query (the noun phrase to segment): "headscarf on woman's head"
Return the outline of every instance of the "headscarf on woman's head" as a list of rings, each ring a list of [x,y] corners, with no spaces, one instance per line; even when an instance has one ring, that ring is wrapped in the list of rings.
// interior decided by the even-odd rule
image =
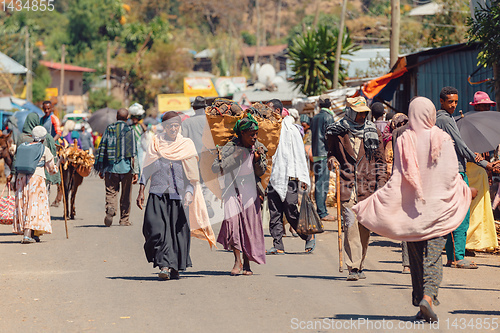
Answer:
[[[417,193],[417,199],[424,201],[422,187],[422,173],[425,174],[427,169],[431,169],[437,162],[440,155],[443,141],[451,138],[444,132],[435,126],[436,118],[436,110],[434,104],[428,99],[424,97],[417,97],[409,104],[409,127],[397,141],[397,147],[401,157],[402,173],[407,180],[415,189]],[[431,164],[423,166],[423,170],[421,170],[418,161],[418,149],[427,149],[426,145],[418,144],[418,140],[425,140],[425,138],[430,137],[429,152],[431,159]]]
[[[43,141],[46,137],[47,135],[47,131],[45,128],[45,127],[38,125],[39,126],[35,126],[32,131],[32,137],[34,141],[39,142]]]
[[[248,113],[246,117],[239,120],[238,120],[233,128],[234,132],[236,133],[238,137],[242,135],[240,134],[245,131],[252,130],[258,130],[259,128],[258,123],[253,116],[249,113]]]
[[[408,122],[408,116],[402,113],[398,113],[394,115],[391,120],[394,126],[392,127],[395,129],[402,126],[407,122]]]
[[[311,120],[309,116],[305,114],[301,114],[303,115],[300,115],[300,121],[301,123],[305,123],[309,125],[310,125]]]
[[[67,120],[63,128],[62,135],[62,137],[65,137],[71,132],[75,129],[76,124],[73,120],[69,119],[70,120]]]
[[[31,135],[33,128],[34,128],[39,125],[40,125],[40,118],[38,114],[34,112],[28,114],[25,120],[22,130],[23,133]]]

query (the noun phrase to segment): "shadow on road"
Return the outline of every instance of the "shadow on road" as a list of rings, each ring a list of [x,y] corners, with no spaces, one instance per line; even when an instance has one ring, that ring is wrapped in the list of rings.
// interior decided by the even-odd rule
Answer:
[[[393,270],[385,270],[369,269],[363,269],[364,272],[378,272],[387,273],[400,274],[400,275],[402,274],[401,271],[397,270],[399,271]]]
[[[277,277],[296,278],[316,279],[331,280],[344,280],[346,279],[344,275],[344,277],[332,276],[326,276],[308,275],[276,275]]]
[[[13,244],[19,244],[20,242],[20,240],[15,240],[17,241],[0,241],[0,244],[10,244],[8,243]],[[18,236],[20,235],[15,235]]]
[[[76,225],[78,226],[73,226],[76,228],[109,228],[104,225]]]
[[[456,310],[448,312],[451,314],[462,314],[481,315],[496,316],[500,316],[500,311],[482,310]]]
[[[193,271],[195,272],[187,271],[189,272],[184,272],[180,274],[182,275],[192,277],[198,276],[202,277],[205,276],[219,276],[230,275],[230,272],[228,271]]]
[[[492,291],[499,292],[500,290],[498,289],[491,289],[483,288],[471,287],[471,288],[455,286],[445,285],[447,286],[441,286],[438,288],[442,289],[461,290],[480,291]],[[386,286],[391,286],[396,287],[392,289],[395,289],[403,287],[406,288],[410,288],[409,286],[397,284],[376,283],[371,284],[373,285]]]
[[[0,233],[0,236],[19,236],[19,235],[12,233]]]
[[[373,321],[383,321],[381,320],[390,321],[394,320],[403,321],[414,321],[415,319],[415,315],[407,316],[373,315],[346,314],[338,314],[332,317],[322,317],[316,318],[321,320],[325,319],[344,320],[351,320],[351,318],[354,322],[356,320],[363,319]]]
[[[381,241],[382,240],[379,240],[369,243],[370,246],[389,247],[401,248],[401,245],[398,243],[397,243],[390,241],[385,241],[387,240]]]
[[[116,277],[106,277],[107,279],[116,280],[121,280],[140,281],[158,281],[158,277],[156,276],[147,277],[143,276],[118,276]]]

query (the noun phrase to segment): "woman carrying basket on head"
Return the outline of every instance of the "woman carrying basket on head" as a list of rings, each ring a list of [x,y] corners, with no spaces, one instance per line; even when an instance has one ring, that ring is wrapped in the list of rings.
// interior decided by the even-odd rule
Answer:
[[[257,140],[258,122],[249,114],[245,118],[238,120],[233,129],[236,134],[221,150],[220,155],[212,165],[212,172],[221,173],[224,177],[223,199],[224,203],[224,217],[217,241],[223,245],[226,250],[233,250],[235,262],[230,275],[238,275],[243,271],[244,276],[253,274],[250,268],[250,260],[260,264],[265,264],[265,250],[264,237],[261,216],[261,202],[263,194],[260,178],[267,171],[266,147]],[[241,258],[241,252],[243,252],[243,264]]]

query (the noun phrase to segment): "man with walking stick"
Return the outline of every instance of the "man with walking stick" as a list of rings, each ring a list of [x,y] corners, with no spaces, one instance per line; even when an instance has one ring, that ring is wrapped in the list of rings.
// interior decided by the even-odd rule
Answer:
[[[387,180],[386,163],[384,158],[381,134],[376,128],[374,123],[367,118],[370,109],[366,104],[366,99],[362,97],[346,98],[345,117],[327,127],[326,133],[328,152],[328,166],[331,171],[337,162],[339,166],[339,185],[340,200],[342,204],[342,214],[344,221],[344,247],[346,254],[346,263],[349,273],[347,280],[352,281],[366,278],[362,268],[366,256],[369,239],[370,231],[358,222],[355,215],[351,209],[356,203],[368,197],[384,185]]]

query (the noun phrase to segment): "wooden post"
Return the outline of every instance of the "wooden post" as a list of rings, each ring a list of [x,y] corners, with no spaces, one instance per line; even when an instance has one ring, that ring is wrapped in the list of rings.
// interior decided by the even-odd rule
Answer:
[[[111,94],[110,72],[110,67],[111,53],[110,48],[111,50],[110,43],[108,40],[107,47],[107,55],[106,74],[106,81],[107,95],[110,96]]]
[[[391,0],[391,26],[390,49],[390,67],[393,67],[397,61],[399,53],[400,26],[400,0]]]
[[[338,86],[339,76],[339,72],[341,57],[343,37],[343,33],[345,22],[346,8],[347,4],[347,0],[343,0],[342,7],[342,11],[340,20],[339,33],[337,41],[337,47],[335,56],[336,56],[334,71],[333,76],[333,89],[336,89]]]
[[[64,101],[64,76],[65,56],[65,46],[63,43],[62,48],[61,64],[60,77],[60,86],[58,94],[58,109],[62,112],[60,112],[59,116],[61,119],[63,115]]]
[[[338,239],[339,261],[339,272],[343,272],[343,257],[342,234],[341,212],[340,189],[340,170],[339,172],[340,167],[338,163],[335,163],[336,181],[336,195],[337,211],[338,233]]]
[[[28,26],[25,27],[26,32],[25,43],[25,65],[27,69],[26,76],[26,100],[30,102],[32,101],[32,71],[30,45],[30,40],[29,42],[30,36]]]

